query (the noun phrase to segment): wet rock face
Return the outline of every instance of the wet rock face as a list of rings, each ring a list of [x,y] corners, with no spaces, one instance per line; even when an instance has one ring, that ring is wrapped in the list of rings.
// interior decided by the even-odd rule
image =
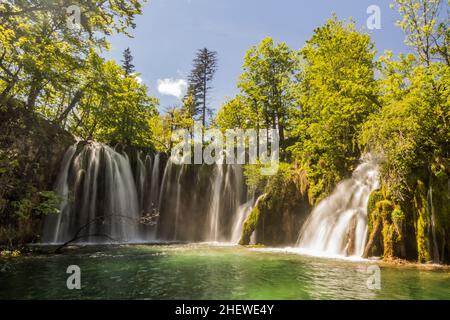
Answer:
[[[19,163],[19,170],[23,176],[22,178],[33,183],[40,189],[46,189],[51,188],[53,181],[59,170],[59,165],[66,149],[75,142],[75,138],[69,133],[53,123],[36,114],[23,110],[19,107],[5,112],[0,112],[0,118],[1,122],[0,129],[1,134],[0,139],[0,149],[16,153],[15,159],[9,159],[12,161],[17,160]]]
[[[23,107],[10,102],[9,106],[0,108],[0,164],[2,171],[0,186],[0,224],[4,230],[9,229],[7,242],[18,244],[39,240],[41,216],[29,213],[26,218],[20,219],[15,214],[14,204],[27,203],[38,204],[39,192],[43,191],[52,190],[53,184],[59,171],[61,161],[67,148],[75,142],[75,138],[69,133],[56,124],[32,112],[28,111]],[[5,238],[0,235],[0,245],[5,243]]]
[[[418,179],[410,198],[399,201],[392,201],[383,189],[372,192],[368,205],[368,225],[369,229],[368,240],[363,257],[379,256],[385,259],[393,259],[398,258],[416,261],[424,263],[448,263],[449,249],[447,245],[446,231],[445,216],[448,211],[445,206],[445,199],[446,195],[439,192],[443,185],[442,181],[435,179],[427,185]],[[436,181],[442,183],[437,186]],[[433,221],[435,227],[433,231]]]

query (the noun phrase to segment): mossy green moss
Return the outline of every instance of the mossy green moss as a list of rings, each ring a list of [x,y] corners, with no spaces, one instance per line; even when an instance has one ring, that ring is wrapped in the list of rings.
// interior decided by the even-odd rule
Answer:
[[[394,209],[391,214],[391,218],[394,224],[398,238],[398,241],[403,241],[404,237],[404,227],[406,216],[404,212],[401,208],[401,207],[397,205],[397,206],[394,207]]]
[[[426,233],[429,223],[427,212],[426,188],[423,182],[419,180],[417,183],[416,191],[414,197],[414,203],[415,209],[417,216],[415,225],[416,231],[417,251],[418,257],[418,261],[423,263],[431,260],[430,253],[430,245],[427,233]]]
[[[389,200],[382,200],[377,202],[376,207],[377,207],[382,218],[388,222],[391,222],[391,213],[393,210],[393,205],[391,201]]]
[[[245,245],[249,243],[252,233],[256,231],[256,242],[267,245],[294,245],[298,237],[298,233],[311,210],[311,206],[308,197],[308,182],[306,173],[303,167],[295,163],[293,164],[280,164],[280,167],[276,175],[270,177],[263,190],[264,196],[259,198],[255,207],[244,224],[243,231],[241,237],[240,244]]]
[[[427,224],[424,219],[424,218],[423,214],[420,214],[417,221],[416,234],[417,243],[418,257],[418,261],[423,263],[426,262],[430,261],[429,246],[429,242],[427,238],[425,230],[426,230]]]
[[[395,229],[393,225],[388,223],[383,223],[382,236],[383,234],[383,258],[387,260],[392,259],[394,256],[394,239]]]
[[[384,200],[384,198],[382,193],[380,190],[376,190],[371,193],[368,200],[367,211],[369,214],[373,212],[376,208],[377,201],[378,202]]]
[[[377,202],[382,201],[384,198],[382,192],[379,190],[377,190],[372,192],[369,196],[367,208],[368,224],[368,234],[370,235],[372,232],[374,228],[374,223],[375,223],[378,211],[376,206]]]
[[[395,204],[392,200],[387,197],[385,192],[381,189],[372,193],[369,198],[368,205],[368,217],[369,239],[368,243],[363,254],[367,257],[373,254],[382,254],[384,259],[388,260],[397,257],[405,257],[405,249],[403,235],[405,215],[400,206]]]
[[[239,242],[240,245],[249,245],[251,236],[255,230],[260,216],[260,212],[259,205],[258,203],[253,209],[249,216],[245,222],[244,224],[242,233],[241,238]]]

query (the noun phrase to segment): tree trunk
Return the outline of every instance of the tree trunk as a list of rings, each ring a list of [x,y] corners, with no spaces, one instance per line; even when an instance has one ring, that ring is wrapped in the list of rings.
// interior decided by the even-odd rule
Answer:
[[[75,107],[82,98],[83,96],[83,91],[82,89],[78,89],[73,98],[66,109],[65,109],[59,117],[57,122],[61,122],[66,119],[69,114]]]

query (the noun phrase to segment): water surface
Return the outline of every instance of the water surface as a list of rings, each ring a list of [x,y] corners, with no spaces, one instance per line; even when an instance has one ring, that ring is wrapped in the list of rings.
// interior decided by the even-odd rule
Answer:
[[[367,281],[371,274],[366,273],[371,262],[363,261],[347,261],[306,256],[287,252],[274,252],[266,250],[253,250],[240,247],[199,244],[191,245],[146,245],[90,247],[72,250],[60,255],[42,255],[0,259],[0,299],[197,299],[450,299],[450,274],[448,270],[427,270],[405,267],[381,267],[381,290],[372,290],[367,287]],[[68,290],[66,286],[67,277],[66,270],[69,265],[78,265],[81,269],[82,290]]]

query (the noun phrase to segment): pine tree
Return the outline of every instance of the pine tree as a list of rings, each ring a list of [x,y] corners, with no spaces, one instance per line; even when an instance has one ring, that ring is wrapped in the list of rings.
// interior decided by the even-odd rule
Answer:
[[[133,59],[130,48],[129,47],[124,51],[123,56],[123,60],[121,60],[123,69],[124,69],[126,75],[128,76],[135,72],[135,67],[132,63]]]
[[[207,48],[199,49],[193,62],[193,69],[188,79],[189,81],[188,96],[192,96],[194,103],[194,117],[199,115],[202,122],[203,127],[205,127],[207,123],[207,115],[211,113],[211,109],[207,107],[207,103],[209,91],[212,89],[211,82],[217,69],[217,52],[208,50]]]
[[[128,47],[123,53],[122,67],[127,77],[131,75],[135,72],[135,67],[132,63],[133,59],[130,48]],[[121,130],[128,133],[130,130],[131,117],[128,109],[125,109],[122,115],[122,121]],[[126,134],[127,138],[127,140],[123,142],[128,145],[132,144],[131,143],[129,139],[129,134]],[[130,90],[130,88],[128,85],[128,90]]]

